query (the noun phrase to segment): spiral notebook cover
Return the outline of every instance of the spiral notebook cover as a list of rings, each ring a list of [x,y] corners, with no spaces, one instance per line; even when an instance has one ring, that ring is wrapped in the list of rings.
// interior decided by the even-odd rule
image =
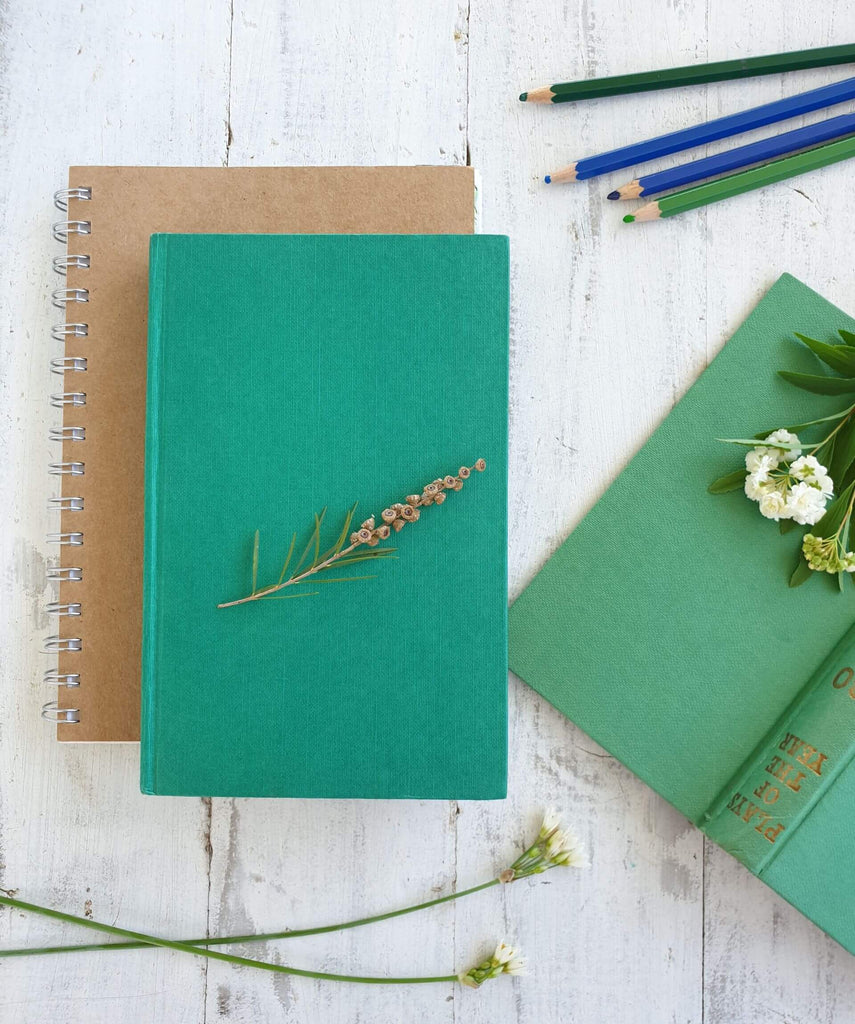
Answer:
[[[855,693],[852,643],[838,644],[854,620],[852,581],[845,578],[843,594],[824,574],[789,589],[803,530],[783,534],[740,492],[711,496],[707,484],[739,467],[745,450],[715,440],[724,437],[748,438],[775,427],[810,421],[845,408],[846,396],[831,398],[798,390],[776,375],[778,368],[822,374],[820,363],[793,335],[797,331],[833,344],[840,328],[853,330],[853,319],[788,274],[779,279],[674,410],[518,598],[510,610],[510,668],[755,873],[848,948],[855,951],[855,897],[847,878],[855,802]],[[817,678],[823,717],[812,725],[800,704]],[[830,756],[820,775],[807,768],[809,745]],[[835,669],[816,674],[832,651]],[[811,795],[809,777],[818,785]]]
[[[507,659],[506,508],[508,319],[508,244],[499,236],[229,236],[155,235],[152,240],[146,468],[146,529],[143,667],[142,789],[147,793],[178,795],[487,799],[505,796]],[[297,553],[310,544],[315,514],[327,508],[319,550],[333,546],[349,508],[358,500],[356,524],[388,507],[481,457],[487,466],[384,542],[397,556],[331,570],[268,599],[226,608],[217,607],[277,580],[295,531]],[[257,572],[253,570],[254,531],[259,530]]]
[[[471,167],[329,168],[209,168],[71,167],[68,192],[59,197],[69,219],[55,226],[57,240],[68,239],[67,254],[53,261],[62,276],[53,301],[66,307],[66,324],[57,324],[53,403],[62,409],[64,427],[51,432],[58,445],[52,471],[61,483],[61,494],[51,501],[56,510],[56,532],[49,539],[59,554],[49,576],[59,581],[58,602],[50,607],[58,623],[44,643],[48,653],[58,651],[58,670],[48,670],[46,681],[56,697],[44,715],[58,719],[57,738],[68,741],[138,741],[142,572],[147,285],[149,236],[155,231],[216,232],[285,232],[472,233],[474,217],[474,176]]]

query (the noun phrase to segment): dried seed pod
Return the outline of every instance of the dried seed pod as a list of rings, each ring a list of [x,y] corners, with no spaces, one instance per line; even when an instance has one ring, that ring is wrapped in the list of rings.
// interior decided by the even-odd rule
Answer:
[[[446,499],[446,493],[440,493],[435,496],[434,500],[436,504],[442,504]]]
[[[396,513],[394,509],[388,508],[381,513],[381,517],[385,523],[389,523],[393,522],[396,517]]]
[[[449,489],[454,487],[455,481],[456,478],[452,475],[448,475],[444,478],[443,483],[444,487],[449,488]]]
[[[415,507],[419,505],[421,500],[421,496],[417,495],[408,495],[406,499],[407,504]]]
[[[404,526],[406,522],[402,519],[396,519],[392,524],[392,528],[398,533]]]
[[[479,472],[483,472],[486,467],[486,463],[483,458],[479,458],[476,462],[474,468]]]
[[[461,466],[458,472],[458,477],[463,480],[468,479],[471,473],[470,468],[465,466]]]
[[[350,544],[357,544],[362,543],[358,532],[353,532],[350,536]]]
[[[458,479],[455,483],[452,489],[455,491],[459,491],[463,489],[463,482]]]
[[[413,506],[407,505],[400,510],[401,518],[412,521],[417,518],[417,510]]]
[[[358,531],[357,536],[360,543],[367,543],[371,540],[372,536],[372,532],[367,527],[363,527]]]
[[[411,521],[416,522],[420,517],[420,509],[412,509],[412,514]]]
[[[383,524],[375,530],[375,535],[383,540],[387,539],[390,535],[390,528],[388,524]]]
[[[373,530],[375,526],[375,519],[372,515],[361,524],[363,529]]]
[[[431,496],[437,493],[440,488],[436,483],[429,483],[423,488],[423,493]]]
[[[376,547],[379,542],[379,538],[373,535],[367,542],[369,547]]]

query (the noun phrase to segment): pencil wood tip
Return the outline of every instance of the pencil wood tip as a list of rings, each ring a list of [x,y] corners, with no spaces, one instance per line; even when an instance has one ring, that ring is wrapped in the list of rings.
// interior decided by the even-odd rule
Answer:
[[[532,103],[549,103],[553,102],[554,94],[551,88],[547,87],[544,87],[528,91],[520,95],[521,100]]]
[[[573,182],[577,181],[576,162],[547,176],[548,180],[554,183],[562,183]]]

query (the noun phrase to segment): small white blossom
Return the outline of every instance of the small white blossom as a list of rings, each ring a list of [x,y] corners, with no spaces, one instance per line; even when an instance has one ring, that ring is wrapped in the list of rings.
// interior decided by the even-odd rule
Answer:
[[[766,518],[776,521],[783,519],[787,519],[792,516],[792,512],[788,504],[787,498],[782,494],[780,490],[775,489],[763,494],[759,500],[759,511]]]
[[[766,444],[774,446],[775,442],[793,445],[800,445],[800,438],[795,434],[785,429],[781,428],[768,435],[765,440]],[[773,449],[778,455],[781,461],[789,462],[798,457],[801,453],[801,448],[797,448],[793,450],[785,449]]]
[[[772,471],[778,467],[780,460],[775,450],[758,447],[749,450],[746,455],[745,460],[746,469],[750,473],[762,478],[767,478]]]
[[[467,987],[478,988],[486,981],[496,978],[503,974],[515,976],[525,973],[526,962],[515,949],[504,942],[500,942],[492,955],[477,965],[458,975],[460,982]]]
[[[820,490],[803,481],[794,485],[787,496],[787,506],[791,517],[798,523],[802,525],[815,525],[825,514],[826,497]]]
[[[759,501],[766,494],[774,488],[774,482],[767,476],[761,476],[750,472],[746,477],[744,487],[744,491],[747,497],[752,500]]]

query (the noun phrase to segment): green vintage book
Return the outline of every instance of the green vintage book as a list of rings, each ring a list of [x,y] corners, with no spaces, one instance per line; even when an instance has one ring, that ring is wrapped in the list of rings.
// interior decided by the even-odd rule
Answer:
[[[793,337],[796,331],[833,343],[839,328],[853,330],[853,320],[787,274],[772,289],[589,514],[579,524],[510,609],[510,668],[783,896],[850,950],[855,952],[855,890],[846,882],[855,816],[855,630],[855,589],[847,578],[842,595],[829,578],[816,576],[797,589],[787,588],[803,530],[783,535],[739,492],[716,496],[706,493],[711,480],[738,467],[743,450],[716,442],[716,437],[751,437],[758,431],[817,418],[844,407],[847,398],[826,398],[796,389],[776,376],[778,367],[822,374],[819,362]]]
[[[506,793],[507,592],[506,532],[508,308],[508,242],[498,236],[160,235],[151,244],[147,427],[141,780],[144,793],[181,795],[494,799]],[[252,591],[253,534],[259,530],[257,584],[275,583],[296,530],[298,555],[312,532],[314,514],[327,507],[321,548],[333,546],[349,507],[358,500],[357,524],[480,457],[487,467],[382,545],[397,547],[397,558],[350,565],[323,578],[376,574],[374,578],[296,587],[317,595],[217,608]]]

